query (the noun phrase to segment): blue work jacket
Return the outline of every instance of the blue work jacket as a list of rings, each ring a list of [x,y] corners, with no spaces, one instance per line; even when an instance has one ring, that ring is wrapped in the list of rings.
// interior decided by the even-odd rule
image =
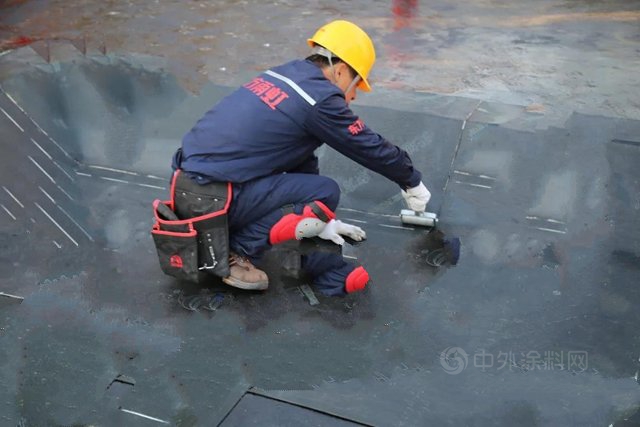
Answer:
[[[207,112],[183,138],[182,146],[173,158],[173,169],[181,168],[202,184],[215,181],[222,182],[242,183],[258,178],[286,172],[318,173],[318,160],[313,152],[324,143],[367,168],[395,182],[403,189],[417,186],[421,180],[421,173],[414,168],[407,152],[394,145],[368,127],[349,108],[340,89],[328,80],[317,65],[307,60],[296,60],[266,71],[223,99]]]

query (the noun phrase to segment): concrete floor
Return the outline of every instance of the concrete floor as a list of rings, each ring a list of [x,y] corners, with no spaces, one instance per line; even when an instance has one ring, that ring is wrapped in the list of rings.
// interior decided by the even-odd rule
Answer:
[[[379,1],[357,0],[326,0],[318,2],[231,0],[203,2],[164,1],[94,1],[88,0],[14,1],[1,4],[0,47],[8,48],[34,40],[88,39],[89,51],[104,48],[113,54],[140,53],[167,58],[172,69],[190,90],[198,91],[207,80],[223,85],[237,85],[257,71],[306,54],[305,40],[322,23],[338,18],[350,18],[370,32],[377,47],[378,59],[373,75],[376,90],[445,94],[519,105],[565,117],[572,111],[628,118],[640,118],[640,2],[636,0],[544,0],[511,2],[484,0],[423,1],[407,0]],[[360,103],[378,103],[376,96],[362,96]]]

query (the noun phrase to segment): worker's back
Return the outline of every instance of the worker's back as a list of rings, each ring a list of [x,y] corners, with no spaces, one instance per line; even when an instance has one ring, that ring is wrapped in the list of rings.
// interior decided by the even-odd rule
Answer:
[[[343,96],[339,89],[325,78],[320,68],[308,61],[298,60],[279,66],[260,75],[222,100],[204,115],[183,139],[181,164],[173,166],[195,174],[202,175],[216,181],[244,182],[260,177],[292,170],[311,156],[313,151],[323,143],[306,130],[305,121],[314,104],[330,96]]]

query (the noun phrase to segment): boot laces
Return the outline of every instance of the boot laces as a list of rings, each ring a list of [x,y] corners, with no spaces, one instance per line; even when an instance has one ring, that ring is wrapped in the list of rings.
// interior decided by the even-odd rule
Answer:
[[[252,269],[250,268],[251,264],[248,258],[239,255],[234,253],[230,255],[230,260],[229,264],[230,266],[237,265],[242,268],[243,268],[248,271],[248,270]]]

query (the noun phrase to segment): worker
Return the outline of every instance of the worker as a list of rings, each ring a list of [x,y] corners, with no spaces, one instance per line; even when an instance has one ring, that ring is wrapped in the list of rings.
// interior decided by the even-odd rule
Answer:
[[[312,52],[306,59],[292,61],[268,70],[245,84],[213,106],[183,138],[182,145],[173,157],[173,167],[189,179],[187,186],[196,185],[203,190],[210,185],[232,183],[228,212],[229,274],[221,279],[229,285],[244,289],[261,290],[268,288],[268,276],[254,265],[269,247],[289,240],[316,237],[342,245],[346,236],[356,241],[366,239],[365,231],[359,227],[341,222],[335,215],[341,193],[338,184],[331,178],[319,175],[318,158],[313,152],[324,143],[363,166],[397,183],[410,209],[423,213],[431,194],[422,182],[422,175],[413,165],[407,153],[370,129],[349,107],[359,91],[369,92],[371,88],[368,78],[375,60],[374,46],[369,36],[358,25],[338,19],[323,26],[307,41]],[[302,269],[311,274],[319,291],[328,295],[342,295],[365,289],[370,277],[363,267],[347,263],[343,258],[323,252],[302,256]],[[207,191],[191,191],[178,201],[183,210]]]

